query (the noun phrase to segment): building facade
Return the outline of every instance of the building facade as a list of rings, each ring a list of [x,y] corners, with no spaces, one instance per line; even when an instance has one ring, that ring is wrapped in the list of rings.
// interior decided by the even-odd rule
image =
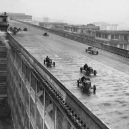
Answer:
[[[117,30],[118,25],[116,24],[111,24],[103,22],[96,22],[94,23],[95,25],[100,27],[100,30]]]
[[[95,36],[95,31],[100,30],[99,26],[95,26],[94,24],[88,24],[86,25],[66,25],[64,28],[64,30],[69,32],[81,34],[92,36]]]
[[[24,13],[8,13],[9,20],[10,19],[18,20],[22,20],[31,21],[32,20],[32,16],[31,15],[27,15]]]
[[[7,12],[3,13],[0,15],[0,31],[7,31],[8,26],[9,26],[7,17],[8,17],[6,13]]]
[[[96,31],[95,38],[103,41],[108,41],[109,45],[124,49],[129,50],[129,31],[105,31],[99,30],[101,31]]]
[[[64,26],[68,24],[67,23],[53,22],[39,22],[39,25],[46,28],[56,29],[60,30],[64,30]]]

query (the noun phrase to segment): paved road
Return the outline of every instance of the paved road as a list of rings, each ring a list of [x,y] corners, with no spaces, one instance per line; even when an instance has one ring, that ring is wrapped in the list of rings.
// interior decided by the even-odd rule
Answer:
[[[129,59],[100,50],[98,56],[90,55],[84,52],[86,47],[87,49],[87,45],[83,44],[55,35],[51,34],[47,37],[42,36],[43,31],[36,29],[37,28],[28,27],[29,31],[27,32],[21,32],[14,37],[34,56],[37,60],[43,64],[43,60],[47,55],[51,57],[56,63],[56,67],[48,70],[59,80],[85,105],[99,118],[108,126],[112,129],[129,129]],[[77,86],[76,80],[83,75],[79,72],[79,68],[85,64],[85,63],[97,70],[98,74],[96,77],[91,77],[92,84],[97,85],[97,93],[89,95],[83,94]],[[19,27],[21,26],[26,27],[26,25],[20,25],[16,23],[14,24]]]

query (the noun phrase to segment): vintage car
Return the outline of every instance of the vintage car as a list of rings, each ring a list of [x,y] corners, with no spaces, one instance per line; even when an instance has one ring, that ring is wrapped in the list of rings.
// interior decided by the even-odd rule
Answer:
[[[24,28],[23,31],[28,31],[28,29],[26,28]]]
[[[51,61],[53,60],[51,59],[47,56],[44,60],[44,64],[48,67],[53,67],[51,66],[55,67],[55,62]]]
[[[43,35],[44,36],[49,36],[48,33],[45,32]]]
[[[96,91],[96,87],[95,84],[92,88],[90,78],[88,78],[84,76],[83,77],[78,79],[77,82],[77,86],[81,88],[82,92],[87,93],[88,93],[88,94],[92,92],[91,90],[93,89],[93,93],[97,92]]]
[[[20,30],[21,32],[21,28],[14,27],[10,27],[9,30],[13,35],[16,35]]]
[[[91,76],[92,75],[96,76],[97,75],[97,71],[95,70],[93,70],[93,68],[88,66],[86,63],[83,67],[80,67],[80,72],[86,75],[87,76]]]
[[[93,55],[98,55],[98,51],[96,50],[94,50],[96,49],[92,47],[88,47],[85,51],[87,51],[85,52]]]

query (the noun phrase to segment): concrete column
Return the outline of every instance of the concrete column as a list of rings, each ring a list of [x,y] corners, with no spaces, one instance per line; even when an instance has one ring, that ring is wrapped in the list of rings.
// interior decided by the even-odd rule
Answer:
[[[127,46],[127,50],[129,50],[129,43]]]
[[[44,106],[43,111],[43,129],[44,129],[45,123],[45,100],[46,100],[45,96],[46,92],[44,88],[44,101],[43,99],[44,103],[43,101]]]
[[[124,44],[124,49],[128,50],[127,49],[127,44]]]
[[[117,47],[120,48],[120,44],[117,44]]]
[[[108,34],[108,39],[111,40],[111,34]]]
[[[120,40],[124,40],[124,36],[122,35],[120,35]]]
[[[56,129],[57,125],[57,107],[55,105],[55,127],[54,128]]]
[[[99,34],[101,35],[100,38],[103,38],[103,34]]]
[[[120,48],[123,49],[123,44],[120,44]]]
[[[127,37],[128,43],[129,41],[129,34]]]
[[[124,43],[123,45],[123,50],[124,48]]]
[[[119,35],[119,41],[121,38],[119,33]]]

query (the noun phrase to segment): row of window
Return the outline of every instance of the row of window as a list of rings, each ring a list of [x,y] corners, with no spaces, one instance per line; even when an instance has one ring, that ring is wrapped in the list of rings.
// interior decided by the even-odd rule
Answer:
[[[126,35],[112,34],[111,35],[111,39],[119,39],[120,40],[121,39],[127,41],[128,41],[128,36]],[[108,39],[108,34],[106,34],[96,33],[96,37],[98,37]]]

